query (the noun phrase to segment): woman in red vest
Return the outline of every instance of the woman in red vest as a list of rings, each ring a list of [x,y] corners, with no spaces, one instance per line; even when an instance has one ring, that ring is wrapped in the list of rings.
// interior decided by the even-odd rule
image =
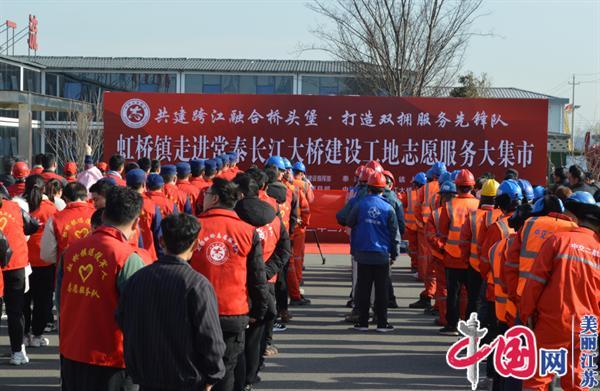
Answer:
[[[28,251],[26,235],[30,235],[38,230],[37,221],[33,219],[13,201],[5,200],[0,197],[0,229],[8,241],[12,254],[9,259],[1,260],[4,289],[4,299],[8,321],[8,329],[11,348],[10,365],[23,365],[29,362],[23,342],[24,332],[24,322],[23,309],[25,293],[25,284],[26,278],[25,269],[28,264]]]
[[[48,346],[49,340],[43,337],[44,328],[52,310],[53,303],[54,277],[55,269],[53,265],[49,265],[40,258],[40,244],[45,222],[57,212],[57,208],[44,193],[44,179],[39,175],[31,175],[26,179],[23,197],[27,201],[30,215],[40,221],[39,229],[31,235],[27,243],[29,259],[32,267],[32,273],[29,278],[30,290],[26,293],[24,309],[25,321],[24,333],[29,346],[33,347]],[[31,307],[33,301],[33,312]]]
[[[253,226],[241,220],[233,209],[239,198],[239,191],[236,184],[220,178],[215,178],[212,185],[205,194],[202,213],[199,218],[202,228],[199,237],[199,244],[191,260],[191,266],[206,277],[214,287],[217,298],[220,321],[226,346],[226,352],[223,358],[226,368],[225,377],[213,387],[215,391],[225,390],[229,391],[234,389],[234,372],[239,354],[244,350],[245,332],[247,325],[262,320],[267,312],[268,299],[266,275],[260,238]]]

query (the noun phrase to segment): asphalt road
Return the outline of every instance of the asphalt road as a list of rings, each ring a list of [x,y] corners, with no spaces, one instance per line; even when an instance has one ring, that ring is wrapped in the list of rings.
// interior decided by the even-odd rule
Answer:
[[[392,333],[380,334],[372,330],[363,334],[350,329],[352,325],[343,322],[343,315],[349,311],[344,307],[350,288],[349,256],[327,256],[327,264],[322,267],[320,258],[310,255],[306,259],[305,294],[312,299],[312,305],[303,307],[291,307],[294,317],[287,331],[275,335],[275,341],[280,351],[279,355],[268,359],[266,369],[261,373],[262,381],[255,388],[259,390],[466,390],[471,387],[466,379],[465,372],[452,370],[445,362],[445,351],[456,338],[439,336],[432,317],[423,315],[422,311],[408,309],[408,304],[417,298],[421,286],[409,274],[407,257],[399,260],[393,268],[393,278],[399,309],[390,310],[390,321],[396,328]],[[58,356],[56,335],[51,335],[51,347],[27,350],[31,360],[30,365],[15,368],[8,365],[8,358],[0,357],[0,391],[23,390],[58,390]],[[0,353],[9,351],[5,319],[0,332]]]

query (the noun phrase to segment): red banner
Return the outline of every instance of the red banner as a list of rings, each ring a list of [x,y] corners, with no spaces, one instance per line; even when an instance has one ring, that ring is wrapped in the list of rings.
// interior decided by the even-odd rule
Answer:
[[[343,228],[338,224],[335,216],[337,212],[343,208],[346,200],[347,192],[342,190],[314,190],[315,199],[310,206],[310,210],[311,214],[309,228],[328,229],[338,229]]]
[[[426,169],[436,161],[444,161],[451,169],[468,168],[478,175],[489,170],[502,179],[507,168],[514,168],[533,183],[543,183],[546,175],[548,101],[541,99],[485,99],[349,96],[166,94],[107,92],[104,100],[105,156],[118,152],[133,161],[145,156],[165,163],[200,158],[210,158],[232,150],[240,152],[242,170],[252,164],[260,165],[272,154],[288,157],[292,162],[303,161],[308,168],[309,178],[317,189],[342,189],[352,185],[355,166],[376,158],[397,177],[397,184],[400,189],[408,185],[413,175]]]

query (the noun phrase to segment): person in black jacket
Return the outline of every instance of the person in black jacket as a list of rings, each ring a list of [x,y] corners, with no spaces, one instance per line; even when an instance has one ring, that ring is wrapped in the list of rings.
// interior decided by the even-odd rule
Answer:
[[[573,192],[580,191],[584,191],[589,193],[595,197],[597,192],[596,188],[591,186],[586,183],[586,174],[580,166],[576,165],[569,166],[569,177],[570,187]]]
[[[214,290],[206,278],[192,269],[188,263],[197,245],[200,224],[195,217],[184,214],[173,214],[161,221],[162,236],[160,241],[165,253],[155,263],[136,272],[127,282],[120,297],[117,312],[117,322],[123,331],[125,360],[128,372],[134,381],[141,386],[140,391],[157,390],[208,390],[224,376],[225,370],[223,359],[225,349]]]
[[[246,222],[256,227],[263,242],[263,253],[265,260],[265,272],[267,281],[279,273],[288,262],[291,254],[289,236],[281,219],[272,206],[266,202],[259,199],[259,186],[250,174],[238,174],[233,182],[238,185],[243,197],[236,205],[234,209],[240,218]],[[258,374],[262,358],[267,346],[267,336],[270,335],[272,340],[272,331],[274,320],[277,315],[274,283],[268,283],[269,300],[267,313],[263,321],[258,321],[250,325],[246,332],[245,349],[244,354],[240,355],[236,372],[236,389],[249,388],[260,381]],[[273,228],[278,228],[278,232],[273,232]],[[268,249],[272,249],[272,253],[267,253]]]

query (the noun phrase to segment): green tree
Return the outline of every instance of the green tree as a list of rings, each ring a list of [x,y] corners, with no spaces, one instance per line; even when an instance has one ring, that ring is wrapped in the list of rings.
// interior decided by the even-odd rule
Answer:
[[[479,78],[471,72],[466,73],[466,74],[459,77],[459,82],[461,86],[456,87],[450,92],[450,96],[455,97],[466,97],[471,98],[484,97],[488,96],[486,90],[491,87],[491,83],[484,72]]]

